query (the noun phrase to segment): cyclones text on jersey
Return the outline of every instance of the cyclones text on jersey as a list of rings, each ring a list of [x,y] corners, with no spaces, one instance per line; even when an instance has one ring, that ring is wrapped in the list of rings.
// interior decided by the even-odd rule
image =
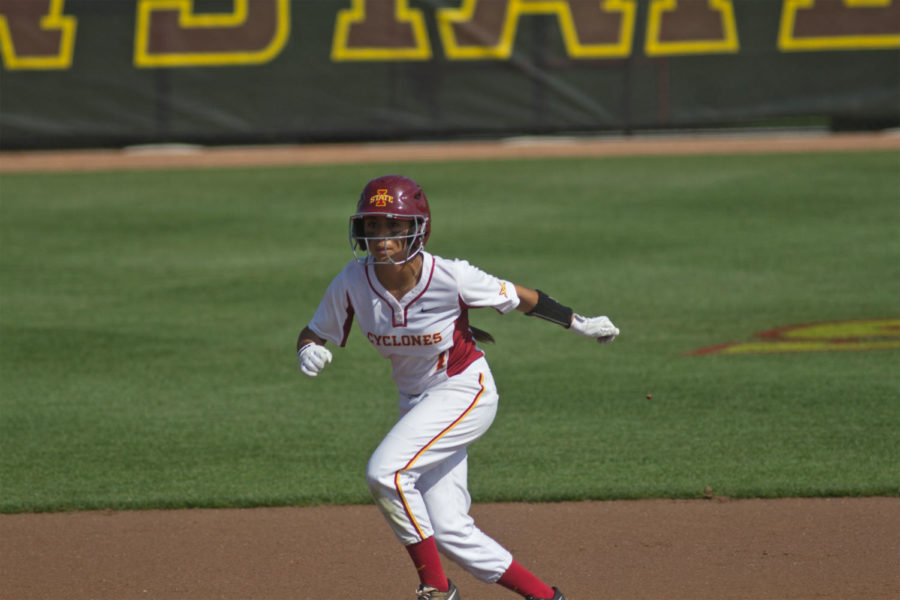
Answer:
[[[416,335],[380,335],[369,332],[366,336],[373,345],[380,346],[425,346],[437,344],[442,341],[442,336],[440,332],[432,334]]]

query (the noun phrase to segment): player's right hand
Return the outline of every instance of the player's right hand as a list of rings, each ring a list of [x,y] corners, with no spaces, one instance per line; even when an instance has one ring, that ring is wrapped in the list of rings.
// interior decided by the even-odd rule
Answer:
[[[313,343],[308,343],[298,350],[298,368],[304,374],[310,377],[315,377],[323,370],[326,365],[332,361],[332,354],[328,349],[321,345]]]

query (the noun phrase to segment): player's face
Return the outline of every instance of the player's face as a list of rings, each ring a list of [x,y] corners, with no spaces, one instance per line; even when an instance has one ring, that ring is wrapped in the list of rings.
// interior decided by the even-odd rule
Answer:
[[[409,234],[412,225],[411,221],[391,219],[380,214],[363,218],[363,233],[366,238],[370,238],[368,245],[369,252],[378,260],[390,259],[394,261],[402,261],[409,239],[401,237]]]

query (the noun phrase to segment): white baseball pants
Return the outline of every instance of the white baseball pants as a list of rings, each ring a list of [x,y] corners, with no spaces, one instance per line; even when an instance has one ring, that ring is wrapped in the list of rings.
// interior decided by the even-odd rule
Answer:
[[[496,582],[510,566],[513,556],[503,547],[476,527],[469,513],[471,499],[467,486],[467,447],[487,431],[497,413],[498,394],[486,360],[482,357],[470,365],[467,370],[434,386],[421,395],[412,397],[401,395],[401,417],[373,453],[367,466],[367,483],[379,508],[403,545],[414,544],[433,535],[440,551],[476,577],[490,583]]]

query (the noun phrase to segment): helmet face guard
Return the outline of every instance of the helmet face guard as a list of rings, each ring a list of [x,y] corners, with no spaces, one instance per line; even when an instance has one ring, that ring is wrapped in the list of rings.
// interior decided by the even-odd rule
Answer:
[[[350,218],[349,233],[351,248],[357,261],[378,264],[405,264],[422,252],[430,235],[430,210],[424,193],[419,185],[411,179],[397,175],[386,175],[374,179],[367,183],[358,201],[356,213]],[[391,236],[367,237],[364,226],[365,217],[383,217],[392,221],[406,222],[410,225],[405,232]],[[387,240],[393,241],[404,249],[403,256],[397,259],[387,256],[378,260],[372,252],[370,245]]]
[[[405,233],[389,236],[365,236],[364,221],[367,216],[376,216],[375,212],[362,215],[358,214],[351,217],[349,235],[352,249],[354,256],[358,262],[376,264],[404,264],[410,261],[423,250],[428,222],[427,217],[417,216],[409,217],[383,213],[384,218],[408,223],[408,227]],[[371,250],[371,243],[376,245],[381,241],[393,241],[404,250],[403,254],[399,259],[395,259],[388,254],[380,261]]]

